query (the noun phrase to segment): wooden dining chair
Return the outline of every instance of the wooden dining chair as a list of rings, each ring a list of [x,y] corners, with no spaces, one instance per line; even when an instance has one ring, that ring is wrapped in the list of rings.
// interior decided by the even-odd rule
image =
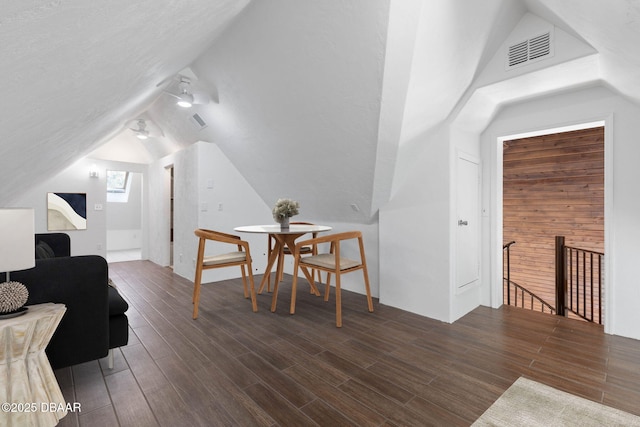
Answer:
[[[302,253],[306,255],[310,254],[315,255],[317,254],[317,245],[311,245],[309,246],[304,246],[300,249]],[[278,257],[278,265],[276,271],[280,273],[279,277],[275,277],[277,281],[282,281],[283,277],[284,257]],[[268,244],[268,257],[274,249],[275,243],[275,238],[271,235],[269,235]],[[290,225],[316,225],[309,222],[302,222],[298,221],[296,222],[290,222]],[[284,255],[293,255],[289,247],[285,247],[283,250]],[[271,292],[271,282],[270,275],[267,279],[267,291]],[[320,270],[314,270],[314,274],[317,273],[318,282],[321,282],[321,274]],[[312,232],[312,238],[316,238],[318,234],[317,232]],[[309,292],[313,293],[312,288]]]
[[[196,229],[195,234],[199,239],[193,295],[193,319],[198,318],[198,311],[202,274],[203,270],[236,266],[240,266],[244,288],[244,297],[248,298],[250,293],[253,312],[258,312],[251,262],[249,243],[242,240],[237,236],[216,231],[204,229]],[[237,251],[230,252],[209,256],[205,256],[205,248],[207,240],[234,245],[237,247]],[[248,272],[250,289],[248,289],[247,284],[245,266]]]
[[[314,276],[309,272],[310,268],[328,272],[324,298],[328,302],[330,291],[331,274],[336,276],[336,327],[342,327],[341,288],[341,275],[355,271],[362,270],[364,279],[368,308],[368,312],[373,312],[373,307],[364,248],[362,235],[361,231],[351,231],[322,236],[298,242],[296,246],[290,309],[291,314],[295,314],[296,289],[298,268],[300,268],[309,282],[314,284]],[[356,260],[341,257],[341,243],[350,240],[358,240],[360,259]],[[298,249],[310,245],[319,245],[324,243],[330,243],[329,253],[323,253],[306,256]],[[275,311],[277,299],[277,291],[278,283],[275,283],[271,311]]]

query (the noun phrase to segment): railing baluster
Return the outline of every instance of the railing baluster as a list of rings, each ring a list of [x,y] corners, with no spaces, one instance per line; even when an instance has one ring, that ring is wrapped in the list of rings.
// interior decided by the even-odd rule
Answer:
[[[587,253],[582,251],[582,311],[586,317],[587,314]]]
[[[510,276],[510,245],[507,245],[507,281],[509,285],[507,288],[507,301],[509,305],[510,303],[510,285],[511,281]]]
[[[579,310],[579,291],[580,275],[579,258],[580,258],[578,253],[576,250],[576,274],[575,291],[576,297],[575,306],[571,306],[575,310]]]
[[[598,286],[599,314],[598,312],[599,320],[598,324],[602,324],[602,269],[602,255],[598,255]]]
[[[593,253],[590,253],[590,309],[591,315],[590,320],[593,321],[594,315],[594,303],[593,282],[594,273],[593,268]]]
[[[569,257],[569,263],[568,261],[569,269],[568,281],[569,299],[569,309],[573,309],[573,251],[569,248],[568,247]]]

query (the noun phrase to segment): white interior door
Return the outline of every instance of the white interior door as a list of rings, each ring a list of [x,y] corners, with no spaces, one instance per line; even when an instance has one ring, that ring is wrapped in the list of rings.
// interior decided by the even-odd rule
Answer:
[[[480,170],[479,160],[459,152],[457,159],[457,181],[456,186],[457,208],[456,241],[456,288],[461,289],[479,280],[480,264],[479,248],[480,238],[479,184]]]

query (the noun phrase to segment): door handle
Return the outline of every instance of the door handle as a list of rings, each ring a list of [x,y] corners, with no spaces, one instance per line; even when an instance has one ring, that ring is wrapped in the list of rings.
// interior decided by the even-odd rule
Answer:
[[[466,226],[468,225],[468,221],[464,220],[459,220],[458,223],[459,226]]]

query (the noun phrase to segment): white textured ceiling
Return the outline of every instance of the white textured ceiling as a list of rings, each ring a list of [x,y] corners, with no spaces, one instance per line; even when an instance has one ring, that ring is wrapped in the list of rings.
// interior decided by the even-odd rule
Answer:
[[[159,93],[158,83],[185,67],[210,45],[224,28],[247,4],[249,0],[196,0],[186,1],[164,0],[113,0],[102,2],[79,0],[3,0],[0,9],[0,91],[2,98],[0,105],[0,194],[7,201],[41,179],[63,169],[120,131],[124,123],[146,110]]]
[[[109,141],[96,155],[114,160],[146,162],[199,140],[216,142],[268,204],[281,195],[295,197],[321,217],[368,221],[375,211],[375,185],[388,188],[379,178],[393,175],[375,168],[392,168],[399,142],[391,142],[381,151],[383,88],[386,55],[399,58],[386,51],[389,2],[385,0],[275,0],[271,1],[227,0],[152,0],[93,2],[78,0],[3,0],[0,12],[0,93],[0,193],[6,201]],[[469,0],[394,0],[414,8],[421,16],[410,26],[394,25],[394,31],[402,31],[412,58],[396,75],[406,77],[406,82],[394,82],[394,91],[405,91],[401,115],[402,139],[426,131],[458,111],[473,117],[486,106],[460,105],[509,85],[497,82],[490,88],[474,87],[474,82],[511,30],[528,11],[592,46],[597,53],[595,78],[637,103],[640,97],[640,2],[628,0],[487,0],[482,4]],[[177,109],[156,84],[178,73],[188,66],[200,77],[196,83],[218,101],[195,109],[211,125],[198,133],[188,120],[188,113]],[[167,136],[138,146],[131,133],[123,130],[125,123],[139,116],[155,121]],[[491,102],[491,109],[518,97],[509,89]],[[293,160],[291,169],[273,168],[282,156]],[[548,81],[550,89],[562,90],[565,85]],[[381,152],[391,160],[377,159]],[[362,212],[349,208],[355,202]],[[332,195],[328,200],[314,194]]]

